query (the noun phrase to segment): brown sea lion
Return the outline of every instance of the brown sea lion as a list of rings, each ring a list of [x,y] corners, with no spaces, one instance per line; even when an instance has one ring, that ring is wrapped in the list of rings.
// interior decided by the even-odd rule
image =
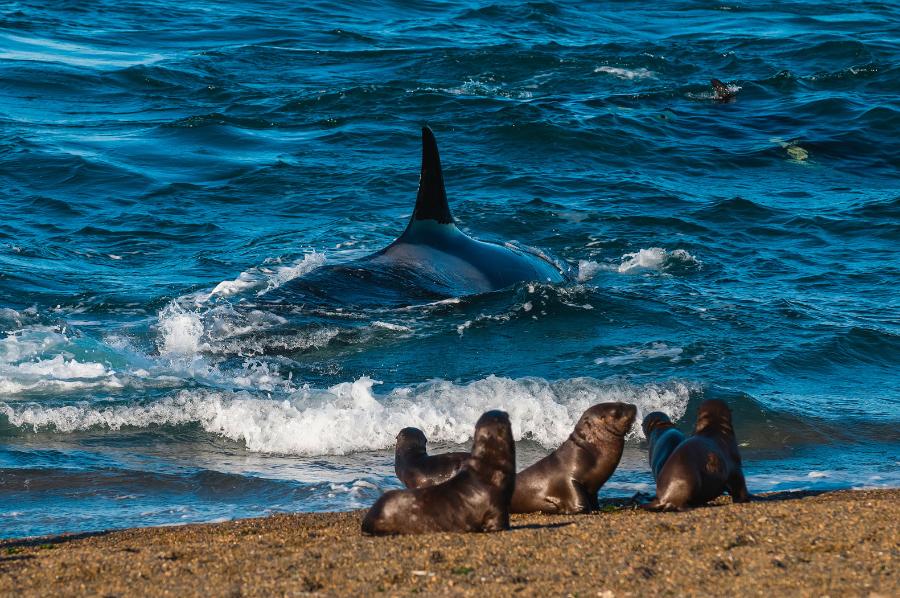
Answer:
[[[509,528],[509,505],[515,482],[515,448],[508,414],[502,411],[490,411],[483,414],[476,424],[472,453],[457,475],[443,483],[422,488],[388,491],[379,498],[365,516],[362,523],[362,532],[370,534],[408,534],[434,532],[482,532],[497,531]]]
[[[395,453],[395,471],[398,478],[407,488],[416,488],[435,485],[443,482],[451,478],[460,470],[471,454],[464,452],[455,452],[432,455],[428,455],[426,451],[426,436],[419,428],[409,427],[401,430],[397,437]]]
[[[515,513],[523,513],[540,511],[550,513],[586,513],[598,507],[597,492],[613,473],[619,463],[623,451],[625,434],[630,430],[636,415],[636,406],[624,403],[603,403],[592,406],[584,412],[567,440],[555,451],[516,475],[515,488],[510,510]]]
[[[728,86],[718,79],[713,78],[710,82],[715,92],[715,99],[723,102],[732,100],[735,98],[735,94]]]
[[[661,412],[652,412],[645,417],[642,423],[643,432],[649,443],[649,460],[654,479],[658,480],[661,471],[665,463],[679,444],[685,440],[685,435],[677,429],[666,414]]]
[[[677,446],[663,466],[657,480],[657,498],[644,507],[653,510],[680,510],[688,506],[698,506],[718,497],[726,490],[735,502],[748,502],[750,498],[742,471],[742,465],[732,424],[732,414],[726,403],[720,400],[706,400],[700,406],[697,421],[693,435]]]

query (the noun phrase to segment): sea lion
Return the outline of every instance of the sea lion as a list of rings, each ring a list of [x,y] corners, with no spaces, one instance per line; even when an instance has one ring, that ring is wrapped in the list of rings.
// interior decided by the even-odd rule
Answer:
[[[649,443],[649,460],[654,479],[658,480],[661,471],[665,463],[679,444],[685,440],[685,435],[677,429],[666,414],[661,412],[652,412],[645,417],[642,423],[643,432]]]
[[[728,86],[718,79],[713,78],[710,82],[715,92],[715,99],[719,101],[726,102],[735,99],[735,94]]]
[[[407,488],[416,488],[435,485],[443,482],[454,476],[460,469],[471,454],[464,452],[455,452],[432,455],[427,455],[426,446],[427,441],[424,433],[417,428],[409,427],[401,430],[397,437],[395,453],[395,471],[398,478]]]
[[[409,534],[435,532],[488,532],[509,529],[509,506],[515,484],[515,448],[508,413],[501,411],[488,411],[482,415],[476,424],[472,452],[457,475],[443,483],[422,488],[388,491],[379,498],[365,516],[362,523],[362,532],[370,534]]]
[[[701,505],[719,496],[726,490],[735,502],[746,502],[750,500],[743,473],[741,460],[733,428],[731,411],[725,402],[718,400],[707,400],[700,405],[694,434],[677,446],[663,466],[657,479],[657,498],[644,507],[653,510],[680,510],[688,506]]]
[[[592,406],[584,412],[567,440],[555,451],[516,475],[515,488],[510,509],[514,514],[540,511],[550,513],[585,513],[598,508],[597,492],[613,473],[619,463],[623,451],[625,434],[630,430],[636,415],[636,406],[624,403],[603,403]]]

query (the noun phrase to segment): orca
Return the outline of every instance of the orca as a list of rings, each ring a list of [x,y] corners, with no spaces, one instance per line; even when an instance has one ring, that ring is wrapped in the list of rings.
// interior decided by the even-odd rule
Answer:
[[[341,303],[395,302],[399,293],[406,298],[447,298],[481,294],[504,289],[523,282],[560,283],[568,280],[568,271],[540,252],[508,244],[498,244],[476,240],[460,230],[457,226],[448,204],[437,142],[431,129],[426,126],[422,128],[422,160],[418,194],[413,212],[404,232],[388,246],[372,254],[347,263],[322,267],[275,290],[282,302],[341,295]],[[359,301],[362,294],[368,294],[369,301]],[[296,296],[287,297],[285,292]]]

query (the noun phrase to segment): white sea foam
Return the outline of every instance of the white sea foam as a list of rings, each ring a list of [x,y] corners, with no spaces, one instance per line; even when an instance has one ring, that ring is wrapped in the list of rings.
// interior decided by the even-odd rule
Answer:
[[[612,262],[602,263],[591,260],[579,260],[577,277],[580,282],[585,282],[593,278],[601,271],[613,271],[624,274],[628,274],[649,271],[666,271],[673,268],[684,267],[700,268],[702,264],[700,260],[685,250],[681,249],[670,251],[660,247],[652,247],[645,249],[641,249],[636,252],[624,254],[620,259],[618,264]]]
[[[7,334],[0,342],[0,363],[8,363],[15,362],[36,357],[47,351],[66,343],[67,339],[59,328],[47,326],[29,326]]]
[[[0,395],[12,395],[35,392],[48,393],[65,393],[101,389],[112,390],[121,388],[125,385],[117,377],[113,376],[91,381],[86,380],[42,379],[29,381],[23,380],[14,380],[4,376],[0,376]]]
[[[422,91],[448,93],[452,95],[463,96],[500,97],[512,99],[522,99],[526,100],[533,97],[533,92],[526,90],[511,90],[492,83],[493,79],[485,81],[470,79],[463,82],[460,86],[445,88],[437,88],[431,87],[419,88],[410,92],[418,92]]]
[[[636,424],[630,435],[634,439],[641,435],[639,423],[645,413],[660,410],[677,420],[684,414],[693,387],[681,382],[642,385],[610,384],[589,377],[549,381],[539,378],[514,379],[491,376],[462,385],[440,379],[379,394],[373,391],[378,382],[366,377],[322,390],[301,387],[279,399],[261,398],[244,391],[183,390],[175,396],[141,405],[100,406],[87,403],[58,407],[0,402],[0,410],[15,427],[67,432],[96,428],[147,427],[153,425],[199,424],[204,430],[244,444],[250,451],[307,455],[344,454],[355,451],[382,449],[392,446],[398,429],[408,426],[420,427],[432,441],[462,443],[470,440],[475,420],[486,410],[499,408],[509,411],[516,439],[528,438],[550,448],[566,439],[579,415],[592,404],[608,401],[625,401],[638,406]]]
[[[201,353],[235,354],[242,355],[263,353],[268,346],[299,350],[326,345],[337,334],[337,330],[317,330],[286,336],[274,336],[264,341],[258,334],[287,322],[282,316],[258,310],[237,312],[230,303],[212,301],[254,290],[258,296],[272,290],[325,264],[325,255],[312,251],[291,265],[278,265],[277,261],[242,272],[237,278],[220,282],[209,293],[203,292],[178,298],[164,307],[159,314],[157,346],[161,355],[175,359],[197,358]]]
[[[671,347],[664,343],[654,342],[651,346],[639,349],[634,349],[624,354],[620,355],[599,358],[595,359],[595,363],[599,364],[616,365],[624,365],[644,360],[664,358],[668,359],[673,362],[678,362],[683,351],[682,347]]]
[[[159,349],[161,354],[172,355],[196,355],[199,351],[204,330],[199,313],[186,310],[178,304],[173,302],[166,306],[159,314],[160,342]]]
[[[594,73],[603,73],[610,74],[622,79],[633,80],[638,79],[655,78],[655,73],[643,67],[634,69],[606,66],[600,66],[594,69]]]
[[[64,328],[39,325],[30,325],[7,334],[0,342],[0,394],[17,394],[34,391],[61,392],[96,387],[119,388],[122,384],[107,367],[100,363],[79,360],[65,350],[71,347]]]
[[[17,370],[22,374],[34,376],[47,376],[59,379],[90,379],[103,377],[111,374],[104,365],[97,363],[82,363],[75,360],[67,360],[61,355],[57,355],[53,358],[22,363],[17,366]]]
[[[402,325],[387,322],[377,321],[373,321],[372,324],[373,327],[380,328],[393,331],[402,332],[409,332],[412,330],[410,327]]]
[[[263,354],[270,350],[302,351],[326,346],[341,332],[336,328],[319,328],[303,330],[294,330],[283,335],[272,331],[276,327],[285,324],[287,320],[276,314],[259,310],[238,311],[230,304],[217,305],[209,307],[187,305],[174,301],[161,310],[158,317],[158,336],[157,343],[160,355],[173,360],[190,360],[199,358],[202,354],[251,356]],[[404,330],[403,326],[381,323],[372,326],[387,328],[394,325],[394,330]]]
[[[679,249],[669,252],[666,249],[658,247],[652,247],[647,249],[641,249],[637,252],[623,255],[622,260],[617,269],[621,273],[625,273],[642,270],[661,270],[667,265],[673,262],[679,262],[683,264],[695,264],[699,262],[687,251]]]
[[[67,392],[77,390],[101,388],[111,389],[120,388],[125,384],[114,373],[101,363],[87,362],[80,362],[74,359],[67,359],[61,353],[51,358],[34,360],[17,363],[0,362],[0,394],[17,394],[36,391],[53,392]]]
[[[198,314],[173,304],[165,309],[160,324],[159,348],[162,359],[143,354],[126,335],[110,334],[100,342],[81,335],[65,326],[28,325],[0,338],[0,394],[14,395],[39,393],[48,394],[106,391],[124,388],[168,388],[180,386],[188,379],[229,387],[252,388],[267,390],[282,388],[290,381],[281,378],[278,370],[268,371],[267,366],[253,361],[245,361],[240,369],[222,370],[199,358],[197,353],[207,342]],[[214,330],[209,339],[215,340]]]
[[[258,289],[259,294],[270,291],[325,264],[325,255],[317,252],[312,252],[307,254],[301,259],[290,265],[267,264],[242,272],[236,279],[219,282],[208,294],[199,293],[194,298],[200,303],[205,302],[215,297],[227,297],[244,292],[251,289]]]
[[[249,272],[242,272],[236,279],[223,281],[217,284],[209,294],[209,297],[216,296],[227,297],[257,286],[260,284],[260,278],[255,276]]]
[[[297,388],[289,376],[283,376],[277,363],[251,359],[271,349],[302,350],[326,345],[340,332],[333,328],[298,331],[283,335],[247,334],[284,321],[279,316],[253,310],[230,319],[231,306],[221,306],[202,312],[173,303],[162,310],[157,341],[159,355],[147,355],[126,336],[112,333],[99,342],[62,327],[27,326],[0,338],[0,394],[14,395],[39,393],[48,394],[111,390],[126,388],[169,388],[183,386],[187,380],[223,388],[242,388],[264,391],[294,392]],[[223,354],[246,357],[239,366],[224,368],[207,355]]]
[[[601,271],[606,270],[613,270],[612,266],[608,264],[603,264],[590,260],[580,260],[578,264],[577,280],[580,282],[585,282],[591,279]]]

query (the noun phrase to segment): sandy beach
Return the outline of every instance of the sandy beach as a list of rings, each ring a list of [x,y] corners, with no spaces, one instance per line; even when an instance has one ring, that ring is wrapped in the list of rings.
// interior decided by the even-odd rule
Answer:
[[[869,490],[822,493],[782,493],[765,496],[749,504],[734,505],[726,498],[713,505],[681,513],[648,513],[622,502],[605,502],[602,512],[584,516],[513,516],[511,531],[493,534],[441,534],[401,537],[365,537],[358,530],[363,511],[344,513],[292,514],[220,523],[135,529],[88,535],[0,541],[0,594],[25,596],[106,595],[244,596],[401,594],[634,596],[639,595],[707,595],[900,596],[900,490]]]

